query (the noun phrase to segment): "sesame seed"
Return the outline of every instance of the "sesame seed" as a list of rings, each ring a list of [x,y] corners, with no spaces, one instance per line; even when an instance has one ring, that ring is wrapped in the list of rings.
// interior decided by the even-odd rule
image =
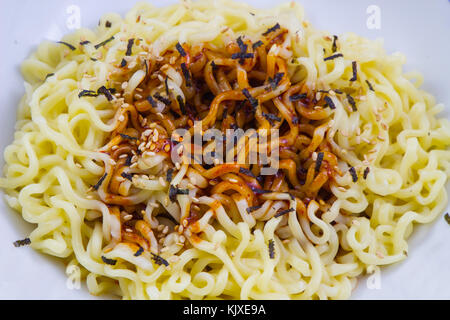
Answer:
[[[173,133],[172,135],[172,139],[175,141],[179,142],[179,140],[180,136],[176,133]]]

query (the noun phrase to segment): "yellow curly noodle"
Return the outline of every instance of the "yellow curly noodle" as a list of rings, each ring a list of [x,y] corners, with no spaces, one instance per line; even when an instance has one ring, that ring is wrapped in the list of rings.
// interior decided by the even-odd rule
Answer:
[[[5,189],[7,204],[21,213],[25,220],[37,226],[30,236],[32,248],[67,260],[69,265],[81,266],[91,294],[113,293],[127,299],[340,299],[349,297],[360,274],[406,259],[408,247],[406,240],[413,230],[413,223],[430,223],[445,209],[447,198],[445,186],[450,170],[450,122],[435,116],[445,108],[436,103],[431,95],[419,89],[422,80],[419,75],[401,73],[405,58],[400,54],[386,55],[381,44],[350,34],[339,36],[336,50],[344,56],[325,61],[324,47],[330,48],[332,35],[313,29],[304,19],[302,8],[293,2],[271,10],[258,10],[236,2],[203,0],[156,8],[147,3],[139,3],[123,19],[117,14],[107,14],[95,31],[82,29],[62,40],[73,45],[87,40],[91,43],[72,52],[66,45],[46,42],[40,45],[35,53],[23,63],[22,70],[26,83],[26,95],[20,103],[14,141],[4,152],[6,164],[0,186]],[[111,166],[108,154],[99,152],[115,125],[116,106],[102,95],[91,99],[78,98],[81,90],[96,90],[101,86],[110,87],[116,66],[122,58],[124,42],[131,37],[143,40],[132,52],[136,56],[146,48],[156,57],[177,43],[209,42],[219,47],[243,34],[256,39],[276,22],[289,31],[287,44],[294,53],[288,67],[292,82],[305,80],[310,90],[343,88],[354,97],[357,111],[353,111],[345,94],[331,95],[334,105],[332,126],[326,137],[344,175],[335,177],[337,183],[330,185],[336,200],[328,211],[319,216],[317,203],[308,204],[306,216],[297,216],[295,211],[283,217],[235,223],[230,219],[222,206],[213,205],[214,197],[200,197],[199,202],[212,207],[218,222],[213,225],[203,223],[204,239],[185,251],[175,244],[176,232],[166,237],[167,250],[160,255],[171,263],[168,267],[156,264],[147,254],[136,257],[130,248],[122,244],[103,250],[117,234],[117,222],[103,202],[87,195],[90,189]],[[143,190],[135,197],[162,202],[167,189],[160,184]],[[283,218],[293,241],[281,241],[275,230]],[[267,195],[267,199],[290,201],[290,208],[296,208],[296,201],[280,194]],[[275,258],[270,260],[267,243],[274,238]],[[360,177],[355,184],[348,169],[354,167]],[[357,80],[352,82],[353,61],[357,62]],[[174,179],[181,182],[187,170],[182,168]],[[94,45],[113,37],[113,40],[96,50]],[[101,256],[118,261],[116,265],[107,265]],[[178,196],[180,206],[189,201],[188,196]],[[242,217],[247,215],[245,205],[239,207]],[[367,167],[371,169],[366,179],[361,178]],[[105,28],[105,21],[111,21],[111,28]],[[369,90],[367,79],[375,91]]]

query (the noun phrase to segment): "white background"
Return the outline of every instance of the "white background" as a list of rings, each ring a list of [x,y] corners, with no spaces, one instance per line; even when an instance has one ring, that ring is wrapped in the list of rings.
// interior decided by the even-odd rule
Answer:
[[[306,17],[317,28],[326,30],[338,35],[344,32],[354,32],[371,39],[384,38],[387,52],[399,51],[407,55],[406,71],[417,70],[425,75],[424,88],[434,94],[439,102],[445,103],[447,110],[445,116],[449,116],[450,100],[449,80],[450,74],[450,2],[446,0],[369,0],[304,0],[299,2],[305,7]],[[43,39],[57,40],[70,31],[66,24],[68,16],[67,8],[74,4],[81,8],[81,26],[94,27],[105,11],[124,13],[131,8],[135,1],[111,0],[61,0],[0,0],[0,59],[1,63],[0,80],[1,87],[0,94],[0,151],[13,140],[16,106],[24,92],[19,65]],[[381,290],[367,289],[366,278],[362,278],[352,298],[357,299],[450,299],[450,228],[441,215],[433,225],[417,227],[410,241],[409,257],[402,263],[384,268],[381,272]],[[92,299],[85,288],[70,291],[66,286],[66,277],[62,263],[55,259],[38,253],[27,247],[15,248],[12,244],[15,240],[27,237],[33,227],[22,221],[21,217],[7,207],[4,201],[0,201],[0,299]],[[370,5],[378,5],[381,13],[381,26],[379,30],[368,29],[366,23],[369,16],[366,11]],[[245,0],[255,7],[270,7],[283,1],[267,0]],[[162,1],[150,0],[157,6],[177,2],[168,0]]]

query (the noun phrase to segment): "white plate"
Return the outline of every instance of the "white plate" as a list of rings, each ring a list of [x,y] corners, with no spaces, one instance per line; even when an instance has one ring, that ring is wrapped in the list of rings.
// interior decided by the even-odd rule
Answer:
[[[407,70],[419,70],[425,75],[424,88],[429,91],[450,110],[450,57],[450,4],[448,0],[421,1],[403,0],[392,1],[384,0],[304,0],[299,2],[305,7],[307,19],[317,28],[328,30],[334,34],[351,31],[372,39],[385,38],[385,46],[388,52],[400,51],[408,57]],[[0,150],[12,141],[14,129],[16,106],[24,91],[23,82],[18,67],[43,39],[59,40],[63,34],[70,32],[71,25],[67,19],[75,13],[73,5],[80,9],[82,26],[93,28],[106,11],[124,13],[132,7],[134,1],[110,0],[65,0],[61,1],[47,0],[2,1],[0,13],[0,36],[1,42],[0,59],[3,68],[0,74],[1,127]],[[380,289],[368,289],[366,277],[361,279],[352,297],[358,299],[450,299],[450,249],[450,227],[440,216],[434,224],[417,228],[410,240],[409,257],[402,263],[382,269],[380,276]],[[92,299],[85,288],[78,290],[67,290],[65,268],[57,260],[38,253],[29,248],[14,248],[12,242],[27,236],[33,227],[23,222],[20,216],[8,208],[4,201],[0,201],[1,222],[0,229],[0,299]],[[368,29],[366,20],[379,8],[381,19],[380,29]],[[268,7],[283,1],[267,0],[245,0],[253,6]],[[177,2],[172,0],[159,1],[151,0],[157,6]]]

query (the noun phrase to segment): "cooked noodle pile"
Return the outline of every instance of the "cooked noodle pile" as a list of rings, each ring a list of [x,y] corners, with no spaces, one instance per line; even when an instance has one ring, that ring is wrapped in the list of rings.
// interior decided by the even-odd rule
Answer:
[[[386,56],[380,44],[349,34],[338,37],[313,29],[303,18],[302,9],[293,2],[269,11],[258,10],[233,2],[204,0],[155,9],[148,4],[139,4],[123,19],[113,13],[102,18],[96,31],[80,30],[57,43],[44,43],[23,65],[27,93],[20,105],[14,142],[5,149],[5,178],[0,179],[8,204],[37,226],[30,236],[32,248],[66,259],[68,267],[79,266],[92,294],[114,293],[127,299],[348,299],[359,275],[406,258],[413,223],[431,223],[445,208],[447,201],[445,186],[450,170],[450,126],[448,120],[434,117],[443,109],[430,95],[418,89],[422,79],[416,74],[402,75],[403,55]],[[227,135],[230,130],[254,131],[257,138],[266,138],[265,150],[280,157],[274,175],[262,173],[271,163],[249,162],[251,140]],[[242,152],[245,160],[227,162],[216,155]],[[180,128],[204,139],[199,143],[179,135]],[[223,134],[223,139],[206,139],[210,129]],[[213,159],[211,164],[198,159],[198,152]],[[275,130],[279,134],[278,145],[271,144]],[[231,142],[231,151],[222,146]]]

